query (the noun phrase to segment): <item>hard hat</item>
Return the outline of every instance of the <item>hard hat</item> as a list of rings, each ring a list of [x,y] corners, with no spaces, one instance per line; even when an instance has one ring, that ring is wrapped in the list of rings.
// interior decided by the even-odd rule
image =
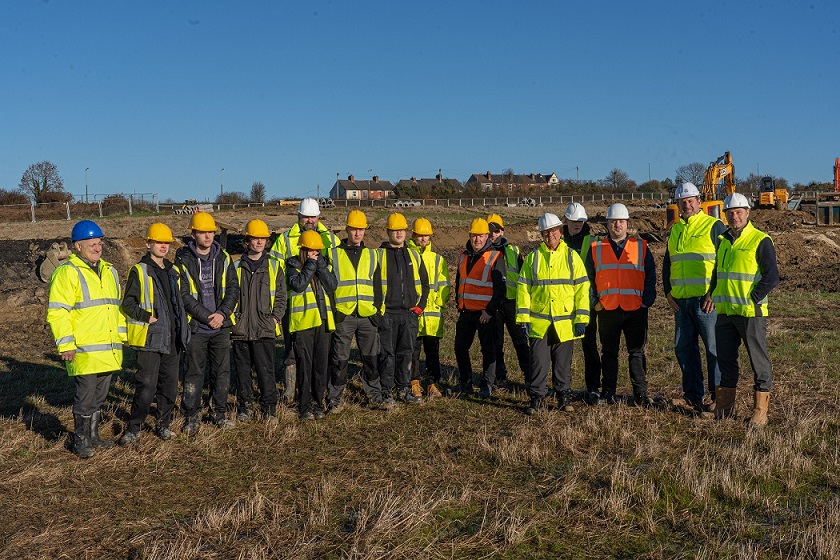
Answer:
[[[471,223],[469,232],[471,235],[475,235],[490,234],[489,225],[487,221],[482,218],[475,218]]]
[[[740,193],[732,193],[725,198],[724,203],[724,211],[731,209],[738,208],[742,208],[749,209],[750,205],[749,201],[746,196]]]
[[[321,213],[320,208],[318,202],[315,198],[304,198],[300,203],[298,211],[298,214],[307,217],[318,217]]]
[[[558,216],[552,213],[545,213],[538,219],[538,228],[540,232],[546,231],[563,225]]]
[[[418,235],[433,235],[433,229],[431,224],[429,220],[421,217],[416,219],[413,224],[412,232]]]
[[[565,218],[570,221],[584,221],[588,220],[588,216],[584,207],[579,203],[573,201],[566,209],[564,215]]]
[[[152,224],[148,227],[145,239],[148,241],[153,241],[161,243],[170,243],[175,242],[170,228],[165,224],[158,222]]]
[[[192,216],[190,224],[190,229],[203,232],[215,232],[217,228],[214,219],[209,213],[203,212],[198,212]]]
[[[265,238],[270,238],[270,233],[269,228],[265,222],[259,219],[251,219],[245,226],[244,234],[246,237]]]
[[[298,244],[300,248],[304,248],[312,250],[323,250],[325,246],[321,237],[316,231],[308,230],[303,232],[300,236]]]
[[[348,213],[346,222],[346,226],[351,228],[364,229],[368,228],[368,223],[365,214],[360,210],[353,210]]]
[[[395,212],[389,215],[387,221],[386,230],[408,230],[408,224],[403,214]]]
[[[504,223],[500,215],[496,214],[491,214],[487,216],[487,221],[490,225],[494,223],[498,225],[500,229],[504,229]]]
[[[674,199],[679,200],[684,198],[695,197],[699,197],[700,193],[697,187],[693,183],[689,182],[684,182],[679,185],[676,189]]]
[[[613,203],[608,209],[606,217],[607,220],[614,219],[622,219],[629,220],[629,213],[627,208],[624,204],[620,203]]]
[[[77,222],[72,229],[71,236],[71,241],[75,243],[76,241],[105,237],[100,227],[94,222],[90,220],[82,220]]]

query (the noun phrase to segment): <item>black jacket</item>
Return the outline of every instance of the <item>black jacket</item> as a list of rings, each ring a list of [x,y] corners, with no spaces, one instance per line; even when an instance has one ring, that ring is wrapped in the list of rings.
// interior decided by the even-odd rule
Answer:
[[[239,270],[240,300],[235,312],[236,322],[232,327],[232,340],[256,340],[262,338],[276,338],[275,324],[281,324],[287,307],[287,293],[285,275],[281,266],[277,266],[274,306],[271,305],[269,256],[266,251],[258,261],[248,259],[247,254],[243,254],[238,264]]]
[[[177,251],[174,264],[180,269],[181,281],[181,293],[187,313],[191,316],[190,327],[193,332],[197,332],[200,324],[208,325],[209,321],[209,316],[213,313],[190,293],[190,277],[200,292],[200,265],[198,257],[194,251],[194,242],[190,241],[188,245]],[[230,318],[239,299],[239,288],[235,268],[229,255],[214,241],[215,256],[214,261],[214,288],[216,307],[216,312],[221,313],[225,318],[222,327],[230,327],[232,323]],[[222,298],[222,278],[226,260],[228,264],[226,275],[226,292]]]
[[[409,310],[415,306],[425,310],[429,289],[429,281],[426,269],[422,264],[422,259],[417,259],[420,264],[419,271],[419,277],[421,285],[421,295],[418,302],[414,278],[413,265],[407,244],[399,248],[394,248],[387,242],[383,242],[379,249],[384,249],[386,262],[387,288],[385,295],[385,311]],[[374,289],[377,290],[375,281]]]

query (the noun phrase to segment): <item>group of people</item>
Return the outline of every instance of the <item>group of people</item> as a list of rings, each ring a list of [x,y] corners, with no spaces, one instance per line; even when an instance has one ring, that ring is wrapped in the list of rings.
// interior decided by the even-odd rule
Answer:
[[[118,442],[122,446],[137,442],[148,414],[154,414],[156,435],[165,440],[175,436],[170,426],[181,380],[182,433],[193,435],[199,429],[205,383],[210,421],[221,429],[236,425],[226,414],[231,382],[231,347],[235,373],[237,421],[247,422],[258,414],[267,422],[276,421],[278,400],[295,403],[301,420],[316,420],[342,409],[353,339],[360,353],[362,388],[371,406],[387,407],[442,396],[439,347],[444,331],[443,312],[452,290],[446,260],[432,248],[433,226],[427,218],[417,218],[411,226],[400,212],[387,216],[387,239],[378,247],[366,247],[367,216],[359,209],[347,213],[344,238],[340,240],[321,223],[318,202],[310,198],[299,203],[297,223],[268,247],[271,234],[265,222],[254,218],[245,225],[242,257],[235,261],[215,239],[216,223],[209,213],[194,213],[190,223],[191,237],[170,262],[166,257],[174,240],[170,227],[158,222],[149,226],[146,237],[148,252],[130,269],[123,293],[115,267],[101,258],[104,234],[96,223],[83,219],[72,228],[73,255],[51,277],[47,317],[59,352],[75,382],[73,451],[83,459],[114,443],[99,435],[100,409],[107,395],[113,373],[121,369],[123,344],[137,349],[135,388],[127,425]],[[527,255],[505,238],[503,218],[496,214],[472,220],[466,245],[457,258],[454,288],[457,313],[454,346],[460,379],[453,392],[470,396],[475,389],[469,351],[477,333],[482,357],[478,396],[484,399],[508,383],[503,351],[506,330],[511,339],[529,396],[528,415],[546,408],[549,370],[558,409],[570,411],[571,367],[574,340],[582,339],[587,403],[613,403],[616,399],[620,337],[625,336],[634,403],[648,406],[645,351],[649,308],[656,298],[656,265],[644,240],[628,235],[629,210],[621,203],[611,205],[606,216],[607,236],[593,235],[584,206],[572,202],[562,219],[548,212],[537,220],[542,242]],[[748,199],[737,193],[725,198],[724,207],[729,229],[719,219],[700,212],[700,192],[689,182],[676,190],[681,216],[670,232],[663,276],[666,297],[675,314],[675,352],[683,374],[684,397],[674,404],[692,413],[720,418],[733,415],[740,343],[746,344],[755,378],[755,403],[751,424],[765,426],[772,377],[766,342],[767,295],[779,281],[772,240],[750,224]],[[275,345],[282,332],[285,392],[279,396],[275,374]],[[704,343],[709,377],[705,387],[698,338]],[[425,352],[426,386],[420,375],[420,353]]]

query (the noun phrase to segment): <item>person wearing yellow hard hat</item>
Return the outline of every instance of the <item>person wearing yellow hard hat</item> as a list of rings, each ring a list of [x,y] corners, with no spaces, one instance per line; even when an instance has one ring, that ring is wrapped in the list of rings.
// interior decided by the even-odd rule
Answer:
[[[418,252],[406,245],[408,224],[402,213],[393,213],[388,216],[386,227],[388,238],[379,248],[383,297],[383,320],[380,329],[381,348],[378,360],[384,405],[390,406],[396,403],[391,392],[396,388],[398,396],[402,401],[411,404],[419,404],[421,399],[412,394],[410,387],[412,361],[418,329],[418,318],[423,312],[427,304],[429,289],[428,275]]]
[[[460,376],[459,392],[463,394],[473,394],[472,368],[469,351],[477,332],[481,348],[482,360],[482,376],[479,395],[483,398],[490,397],[495,380],[496,358],[497,314],[504,301],[506,293],[504,257],[493,246],[488,222],[482,218],[477,218],[472,221],[469,231],[469,240],[459,256],[456,277],[456,303],[459,313],[456,327],[454,348]]]
[[[233,359],[236,373],[237,421],[246,422],[252,419],[255,400],[252,377],[254,371],[259,392],[259,406],[262,417],[266,422],[275,421],[278,397],[274,371],[276,338],[280,334],[287,303],[287,295],[285,275],[282,267],[277,259],[270,258],[266,250],[270,234],[267,224],[259,219],[252,219],[245,225],[243,244],[245,251],[235,265],[240,288],[240,298],[234,313],[235,319],[232,330]]]
[[[140,438],[142,426],[154,400],[155,434],[164,441],[175,436],[170,426],[177,395],[179,378],[179,355],[187,346],[191,337],[185,308],[179,287],[179,272],[166,257],[174,240],[171,229],[163,223],[154,223],[149,226],[146,236],[147,253],[130,269],[121,308],[127,319],[128,344],[136,349],[135,390],[126,429],[118,441],[118,445],[130,445]]]
[[[211,397],[210,412],[212,421],[217,428],[232,428],[235,424],[225,416],[231,377],[230,362],[230,331],[234,317],[233,313],[239,298],[239,285],[231,257],[215,239],[216,225],[210,213],[200,212],[193,215],[190,225],[192,239],[183,247],[176,252],[175,263],[180,273],[180,287],[190,326],[192,336],[185,352],[181,412],[184,419],[183,434],[194,435],[198,432],[206,365],[209,359],[209,389]]]
[[[315,230],[306,230],[299,236],[299,255],[286,259],[286,270],[288,290],[288,317],[291,342],[296,360],[296,383],[300,420],[312,420],[324,418],[323,403],[327,387],[331,332],[335,330],[333,295],[337,287],[337,280],[328,261],[321,252],[326,248],[321,237]]]
[[[361,357],[363,387],[370,403],[375,405],[381,403],[382,398],[377,359],[379,347],[378,327],[382,322],[381,309],[382,296],[379,254],[375,249],[364,246],[364,237],[369,224],[362,210],[353,210],[348,213],[346,221],[347,238],[337,246],[330,249],[331,260],[338,285],[335,291],[335,317],[336,327],[332,337],[330,360],[330,373],[327,394],[327,414],[340,412],[344,392],[348,379],[348,366],[352,342],[355,337]]]

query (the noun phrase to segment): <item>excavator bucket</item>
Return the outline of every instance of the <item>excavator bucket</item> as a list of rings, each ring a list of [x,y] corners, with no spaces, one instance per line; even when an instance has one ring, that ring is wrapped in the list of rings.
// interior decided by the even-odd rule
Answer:
[[[43,257],[37,261],[37,271],[39,278],[42,282],[49,282],[51,276],[57,267],[69,260],[70,252],[66,242],[54,242],[48,250],[43,253]]]

